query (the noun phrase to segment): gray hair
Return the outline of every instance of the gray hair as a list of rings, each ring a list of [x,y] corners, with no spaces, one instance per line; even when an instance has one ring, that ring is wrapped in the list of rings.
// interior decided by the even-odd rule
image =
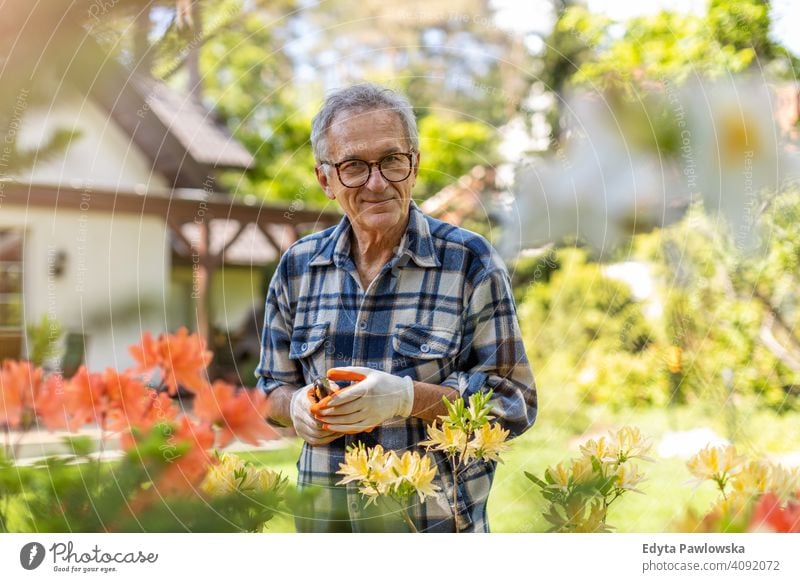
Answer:
[[[311,142],[315,160],[319,162],[328,158],[329,153],[327,139],[327,132],[331,126],[337,114],[347,111],[361,112],[375,110],[392,110],[397,113],[404,128],[407,140],[413,150],[419,151],[419,140],[416,122],[411,104],[406,97],[390,89],[369,83],[363,83],[336,90],[328,95],[321,109],[312,120]]]

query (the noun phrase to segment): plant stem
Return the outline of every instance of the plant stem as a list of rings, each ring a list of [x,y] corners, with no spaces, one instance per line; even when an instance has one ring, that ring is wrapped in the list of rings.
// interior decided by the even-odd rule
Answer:
[[[407,510],[404,506],[402,512],[402,516],[405,522],[410,529],[410,533],[419,533],[415,525],[408,514]]]
[[[455,455],[451,455],[450,459],[453,472],[453,506],[454,528],[454,533],[459,533],[458,522],[458,478],[457,480],[458,472],[458,464],[455,459]]]
[[[4,454],[7,460],[11,460],[10,454],[11,450],[10,439],[10,432],[7,424],[3,426],[4,440],[3,446],[4,448]]]

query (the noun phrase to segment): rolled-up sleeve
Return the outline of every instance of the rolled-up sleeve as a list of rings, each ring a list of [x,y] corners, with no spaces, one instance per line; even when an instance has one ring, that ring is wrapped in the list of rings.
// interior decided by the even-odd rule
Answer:
[[[286,292],[286,258],[281,262],[270,284],[266,300],[264,324],[262,332],[260,360],[255,372],[258,387],[268,395],[280,386],[300,387],[304,385],[302,370],[298,362],[289,358],[292,329],[288,296]]]
[[[537,413],[537,394],[533,373],[525,352],[508,274],[502,269],[492,269],[475,286],[467,304],[463,326],[462,348],[459,363],[459,370],[451,374],[442,384],[458,390],[465,400],[471,395],[481,391],[493,390],[492,413],[503,428],[509,430],[511,437],[518,436],[534,423]]]

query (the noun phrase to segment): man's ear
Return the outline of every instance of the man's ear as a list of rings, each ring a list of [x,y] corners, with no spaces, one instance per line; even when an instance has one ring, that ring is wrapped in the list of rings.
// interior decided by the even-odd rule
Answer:
[[[330,186],[328,177],[321,164],[320,165],[315,166],[315,174],[317,179],[325,194],[330,200],[334,200],[335,196],[332,191]]]
[[[416,183],[416,181],[420,165],[421,154],[417,151],[415,154],[415,163],[413,164],[412,175],[412,188]]]

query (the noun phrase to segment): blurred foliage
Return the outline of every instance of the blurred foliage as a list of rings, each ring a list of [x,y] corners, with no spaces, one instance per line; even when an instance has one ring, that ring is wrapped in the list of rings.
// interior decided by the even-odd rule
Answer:
[[[577,84],[593,84],[610,80],[639,84],[651,81],[681,81],[693,74],[717,75],[741,72],[751,67],[763,67],[779,59],[785,63],[791,60],[786,50],[772,42],[769,36],[770,21],[768,3],[763,0],[711,0],[705,15],[700,15],[663,11],[653,15],[635,17],[626,22],[621,36],[615,37],[616,26],[608,19],[591,15],[581,8],[568,8],[561,17],[556,27],[583,40],[593,50],[581,52],[582,62],[578,63],[571,81]]]
[[[549,273],[549,281],[531,285],[519,307],[522,334],[532,362],[546,362],[555,352],[559,352],[561,377],[550,379],[564,384],[576,382],[576,371],[586,369],[582,377],[591,380],[580,384],[580,395],[593,401],[610,401],[620,405],[633,405],[643,402],[654,403],[664,402],[667,388],[664,379],[658,376],[663,372],[651,364],[656,356],[648,349],[655,340],[650,326],[644,317],[641,306],[633,297],[627,285],[604,276],[600,265],[588,262],[585,251],[578,249],[564,249],[557,252],[558,270]],[[604,374],[602,378],[592,379],[592,366]],[[637,377],[630,377],[632,366],[641,370]],[[612,367],[606,358],[617,358]],[[661,392],[661,396],[648,395],[652,391]],[[641,363],[633,365],[639,359]]]
[[[38,323],[32,323],[27,326],[28,350],[28,360],[37,366],[42,366],[49,360],[60,356],[63,350],[59,344],[64,332],[60,324],[48,314],[43,314]]]
[[[435,114],[429,114],[420,120],[419,127],[421,158],[418,182],[414,192],[414,199],[423,200],[435,194],[445,187],[455,182],[478,164],[488,166],[494,165],[497,161],[494,157],[489,158],[495,150],[500,138],[493,129],[481,122],[453,119]]]
[[[494,128],[503,124],[520,109],[531,80],[518,74],[519,66],[532,58],[519,38],[493,25],[491,7],[479,0],[446,0],[433,10],[427,2],[411,0],[402,6],[369,0],[348,0],[331,5],[302,5],[294,0],[266,1],[225,0],[201,5],[199,34],[176,25],[174,6],[159,6],[150,14],[149,49],[137,60],[133,34],[117,23],[117,35],[130,47],[131,65],[145,61],[154,75],[182,88],[187,85],[189,53],[198,49],[204,101],[256,158],[254,167],[244,173],[224,172],[220,182],[233,192],[256,195],[270,201],[289,202],[296,208],[325,205],[326,200],[314,177],[314,163],[309,141],[311,120],[325,90],[340,85],[368,80],[383,84],[407,94],[416,111],[423,136],[423,170],[416,196],[423,200],[453,182],[476,164],[494,164],[499,139]],[[312,81],[301,73],[309,68],[317,71]]]
[[[519,305],[524,299],[529,287],[538,284],[545,284],[549,282],[553,273],[561,267],[558,252],[549,247],[546,251],[535,255],[521,255],[509,264],[511,279],[515,302]]]
[[[304,60],[323,74],[333,68],[342,85],[366,79],[388,85],[405,93],[421,117],[440,112],[497,127],[504,124],[521,108],[531,81],[519,71],[529,70],[534,59],[525,48],[521,35],[511,34],[494,24],[492,4],[483,0],[444,0],[434,3],[424,0],[406,0],[401,3],[388,3],[381,0],[341,0],[335,3],[323,3],[311,6],[302,15],[303,23],[316,33],[306,39]]]
[[[589,263],[584,250],[564,249],[517,262],[520,273],[514,275],[522,332],[532,362],[542,364],[554,359],[560,362],[550,380],[574,387],[576,397],[586,402],[607,404],[614,407],[714,402],[734,416],[744,407],[764,406],[781,413],[796,409],[799,380],[800,342],[796,335],[800,282],[796,263],[800,260],[800,238],[790,230],[800,216],[800,193],[788,193],[778,197],[762,216],[763,255],[752,256],[739,254],[719,226],[708,220],[700,207],[694,207],[676,226],[637,237],[635,255],[656,267],[657,294],[663,310],[662,316],[646,319],[626,284],[603,276],[601,265]]]
[[[652,333],[643,316],[640,304],[636,301],[627,285],[603,275],[601,266],[588,262],[586,252],[580,249],[563,249],[557,254],[561,268],[552,274],[549,284],[531,286],[523,302],[521,310],[529,327],[522,332],[535,333],[536,341],[531,341],[531,345],[538,344],[546,351],[559,344],[568,345],[578,359],[591,343],[602,342],[610,348],[630,353],[636,353],[645,349],[651,342]],[[553,333],[552,337],[544,336]]]
[[[671,228],[635,237],[635,258],[656,266],[655,278],[663,315],[646,321],[629,296],[618,290],[621,283],[603,281],[600,269],[575,258],[581,251],[558,251],[561,267],[553,272],[532,261],[529,266],[538,276],[526,272],[525,261],[514,281],[526,343],[533,362],[559,362],[549,367],[550,380],[569,386],[579,399],[616,406],[713,402],[735,423],[744,408],[762,406],[781,413],[796,408],[800,382],[800,340],[798,336],[800,243],[796,227],[800,214],[800,196],[795,192],[776,196],[757,210],[762,245],[759,253],[747,255],[736,248],[733,235],[705,216],[701,206],[693,206],[681,222]],[[695,74],[713,76],[743,72],[756,67],[776,77],[794,78],[798,61],[770,39],[769,4],[762,0],[711,0],[704,15],[664,11],[618,23],[567,1],[542,53],[542,81],[558,96],[575,86],[616,88],[612,95],[643,97],[662,94],[665,83],[679,84]],[[561,131],[560,99],[556,98],[548,112],[555,147]]]
[[[17,467],[0,454],[0,497],[3,503],[0,512],[0,531],[31,532],[234,532],[261,531],[278,510],[291,506],[306,502],[301,494],[291,491],[287,496],[275,489],[241,492],[205,498],[198,495],[176,495],[157,490],[152,483],[171,470],[170,464],[177,458],[168,459],[164,451],[168,449],[179,456],[186,452],[183,447],[174,445],[171,429],[165,424],[155,426],[147,438],[118,461],[104,462],[97,459],[92,452],[94,445],[89,437],[72,437],[65,440],[71,452],[66,455],[48,457],[28,467]]]
[[[770,38],[769,3],[765,0],[710,0],[704,14],[688,14],[665,10],[652,15],[634,17],[621,23],[591,12],[585,6],[565,1],[553,29],[546,39],[538,77],[544,83],[540,90],[556,95],[544,111],[550,126],[553,146],[557,145],[562,132],[561,109],[562,97],[570,87],[579,86],[597,88],[621,86],[634,93],[646,92],[667,82],[680,83],[695,75],[717,76],[757,69],[759,75],[766,73],[789,80],[795,79],[800,71],[800,61]]]
[[[682,222],[672,228],[643,237],[639,242],[639,253],[660,264],[664,303],[664,330],[669,343],[681,349],[681,356],[677,400],[690,401],[699,397],[713,398],[722,403],[756,402],[782,412],[796,407],[796,387],[800,382],[800,369],[792,369],[792,362],[800,362],[800,342],[796,336],[798,272],[791,267],[800,252],[800,243],[796,233],[786,232],[800,211],[800,196],[796,193],[788,193],[778,197],[762,217],[763,254],[745,255],[734,249],[730,237],[704,215],[700,207],[692,208]],[[775,316],[784,321],[788,329],[774,329]],[[780,337],[780,341],[770,341],[769,336]]]
[[[284,48],[289,41],[283,20],[271,9],[249,7],[239,0],[231,0],[218,4],[208,4],[204,12],[205,19],[211,21],[222,19],[221,14],[234,12],[238,14],[237,25],[220,31],[204,44],[200,58],[205,100],[228,125],[237,137],[255,157],[254,167],[243,174],[226,173],[222,183],[236,192],[256,195],[272,201],[292,202],[297,210],[304,205],[318,206],[326,204],[326,198],[316,183],[310,137],[312,112],[301,105],[301,100],[292,81],[294,73],[292,61]]]

